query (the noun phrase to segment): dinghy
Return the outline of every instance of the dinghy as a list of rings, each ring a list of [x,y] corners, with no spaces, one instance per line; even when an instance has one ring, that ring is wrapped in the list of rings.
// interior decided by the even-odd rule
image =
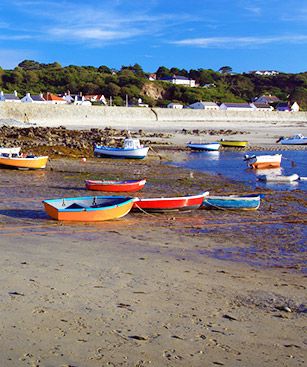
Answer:
[[[258,155],[260,156],[252,155],[253,156],[245,155],[244,157],[244,161],[246,161],[248,166],[248,167],[256,169],[276,168],[280,167],[281,163],[282,154],[277,154],[273,155]]]
[[[201,208],[211,209],[215,209],[244,210],[256,210],[259,208],[261,195],[259,194],[254,194],[250,195],[240,195],[218,196],[212,196],[210,195],[205,197]]]
[[[61,221],[78,221],[89,222],[110,220],[120,218],[128,214],[137,198],[118,196],[89,196],[87,197],[77,197],[53,199],[44,200],[43,202],[45,210],[51,218]]]
[[[305,137],[301,134],[298,134],[291,137],[287,137],[289,138],[282,137],[277,140],[277,144],[278,142],[281,143],[283,145],[306,145],[307,143],[307,137]]]
[[[121,158],[142,159],[146,157],[148,153],[149,147],[145,147],[141,145],[139,139],[129,138],[124,139],[124,144],[121,148],[105,146],[95,145],[94,151],[94,155],[98,157]]]
[[[48,156],[23,155],[20,155],[16,153],[2,153],[0,156],[0,166],[2,166],[6,168],[25,169],[41,169],[45,168],[48,160]]]
[[[257,179],[261,181],[270,182],[276,182],[285,183],[294,182],[300,179],[299,175],[295,174],[287,175],[282,175],[269,174],[265,175],[261,175],[257,176]]]
[[[149,212],[157,212],[180,211],[184,211],[188,210],[197,209],[201,206],[204,199],[210,192],[205,192],[198,195],[192,195],[181,197],[171,197],[149,198],[139,198],[133,205],[133,210],[138,209],[142,211]]]
[[[217,151],[220,147],[220,143],[216,142],[203,143],[199,143],[189,142],[186,146],[192,150],[209,151]]]
[[[91,190],[101,191],[108,192],[133,192],[141,190],[144,186],[146,182],[146,179],[142,179],[140,180],[127,180],[123,181],[101,180],[87,180],[85,181],[86,189]]]
[[[220,143],[223,147],[232,147],[243,148],[247,146],[248,145],[248,141],[236,140],[232,140],[222,139],[221,138]]]

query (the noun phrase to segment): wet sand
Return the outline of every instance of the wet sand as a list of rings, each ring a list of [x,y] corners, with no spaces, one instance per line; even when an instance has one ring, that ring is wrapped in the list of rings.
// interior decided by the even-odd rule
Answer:
[[[148,183],[138,196],[173,195],[195,193],[209,190],[216,193],[240,193],[247,188],[216,176],[210,176],[164,165],[164,160],[153,153],[147,160],[134,162],[102,159],[74,160],[52,159],[44,172],[1,170],[0,250],[1,304],[1,339],[0,352],[3,366],[63,366],[67,367],[136,366],[304,366],[306,362],[307,340],[307,317],[306,276],[300,265],[279,268],[274,249],[282,244],[290,246],[296,234],[304,238],[305,220],[290,193],[279,193],[279,198],[268,190],[259,210],[255,212],[238,213],[202,210],[184,213],[157,214],[132,213],[119,220],[93,224],[59,223],[48,218],[43,209],[41,201],[47,198],[85,195],[84,178],[123,178],[128,174],[135,177],[147,177]],[[259,266],[251,261],[221,260],[218,255],[232,248],[249,248],[256,244],[263,247],[262,257],[272,266]],[[274,230],[267,230],[272,223],[276,225]],[[305,256],[302,252],[299,257],[303,261]]]

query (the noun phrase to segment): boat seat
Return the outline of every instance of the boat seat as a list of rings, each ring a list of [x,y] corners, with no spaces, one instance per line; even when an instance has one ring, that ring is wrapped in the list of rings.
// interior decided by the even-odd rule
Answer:
[[[65,208],[66,209],[84,209],[85,207],[76,203],[74,203]]]

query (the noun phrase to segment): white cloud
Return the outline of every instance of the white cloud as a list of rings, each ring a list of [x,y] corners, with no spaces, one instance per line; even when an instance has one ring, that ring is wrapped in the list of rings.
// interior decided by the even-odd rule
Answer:
[[[230,48],[247,47],[251,47],[269,44],[276,43],[280,43],[284,44],[291,43],[307,43],[307,35],[287,35],[283,36],[279,36],[239,37],[215,37],[187,39],[171,42],[173,44],[183,46],[191,46],[209,48]]]

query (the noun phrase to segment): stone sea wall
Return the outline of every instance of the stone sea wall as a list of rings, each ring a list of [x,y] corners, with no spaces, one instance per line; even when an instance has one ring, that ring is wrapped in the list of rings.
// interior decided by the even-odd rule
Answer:
[[[203,128],[211,127],[223,123],[244,123],[244,125],[253,124],[263,125],[267,122],[272,123],[280,123],[284,124],[293,123],[307,123],[307,112],[298,112],[294,113],[262,111],[244,111],[240,112],[230,111],[213,111],[185,109],[181,110],[161,108],[113,107],[89,106],[91,107],[68,105],[52,105],[17,103],[8,103],[0,102],[0,125],[8,121],[14,121],[21,123],[29,123],[41,126],[63,126],[75,128],[88,128],[95,127],[102,128],[106,127],[138,129],[165,130]]]

